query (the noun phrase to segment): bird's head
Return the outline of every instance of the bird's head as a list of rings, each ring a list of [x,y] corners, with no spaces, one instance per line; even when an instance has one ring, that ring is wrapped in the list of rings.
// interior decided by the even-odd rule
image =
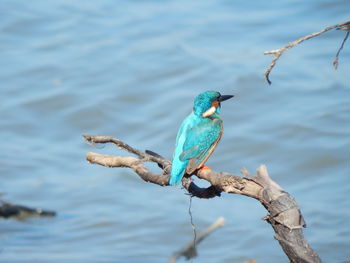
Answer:
[[[214,91],[205,91],[207,92],[200,93],[196,98],[194,102],[194,107],[193,109],[195,114],[199,116],[205,117],[209,117],[215,114],[220,114],[221,102],[229,99],[233,97],[233,95],[222,95],[218,92]]]

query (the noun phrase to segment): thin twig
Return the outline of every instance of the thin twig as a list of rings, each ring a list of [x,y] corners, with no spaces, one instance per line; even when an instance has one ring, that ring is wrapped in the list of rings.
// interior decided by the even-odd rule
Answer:
[[[196,249],[197,235],[196,229],[193,219],[192,210],[191,212],[192,204],[192,200],[193,196],[191,195],[189,198],[189,207],[188,211],[190,218],[190,222],[193,232],[194,237],[193,240],[193,248]]]
[[[273,55],[274,57],[271,63],[265,72],[265,78],[270,85],[272,83],[269,78],[270,73],[276,64],[277,61],[285,51],[301,43],[306,40],[313,38],[333,29],[337,29],[346,30],[349,32],[350,21],[348,21],[328,27],[327,27],[320,31],[307,35],[287,44],[287,45],[279,49],[264,52],[264,55]],[[343,46],[348,36],[348,32],[347,34],[342,44],[342,45]],[[341,47],[337,53],[336,59],[336,61],[341,49],[343,48]]]
[[[120,140],[114,137],[110,136],[100,136],[96,135],[92,136],[90,135],[84,134],[82,135],[88,143],[112,143],[116,145],[119,149],[123,149],[142,158],[146,158],[146,154],[132,147]]]
[[[82,135],[88,143],[112,143],[118,147],[119,149],[123,149],[141,158],[142,161],[150,161],[155,162],[163,169],[164,169],[168,170],[172,163],[161,156],[151,151],[142,152],[137,149],[134,148],[122,141],[114,137],[110,136],[106,136],[92,135],[84,134]]]
[[[338,66],[339,55],[344,46],[345,43],[349,36],[350,31],[348,29],[343,40],[340,47],[337,52],[335,58],[333,62],[333,65],[335,69],[336,71]]]

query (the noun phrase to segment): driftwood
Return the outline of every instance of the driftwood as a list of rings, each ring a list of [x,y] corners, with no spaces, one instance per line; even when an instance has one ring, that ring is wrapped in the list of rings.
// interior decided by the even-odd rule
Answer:
[[[14,204],[1,200],[0,201],[0,217],[5,218],[25,219],[26,218],[36,216],[55,216],[56,212],[48,210],[44,210],[40,208],[32,208],[21,205],[18,205]]]
[[[283,250],[291,262],[306,263],[317,262],[321,262],[320,258],[313,250],[305,239],[301,228],[306,226],[303,217],[297,204],[293,197],[282,189],[281,187],[268,176],[267,168],[262,164],[257,170],[257,174],[253,177],[245,168],[241,171],[244,177],[239,176],[223,172],[217,172],[207,169],[197,171],[196,176],[209,182],[211,186],[207,188],[203,188],[199,187],[192,182],[191,178],[183,178],[182,183],[183,187],[193,196],[200,198],[212,198],[218,196],[223,192],[248,196],[258,200],[267,210],[268,214],[264,219],[271,225],[275,232],[275,236]],[[123,167],[130,168],[145,181],[163,186],[168,185],[171,162],[165,158],[151,151],[142,152],[113,137],[107,136],[100,136],[82,135],[90,143],[113,143],[119,148],[123,149],[137,156],[111,156],[91,152],[87,153],[86,158],[90,163],[110,167]],[[146,162],[155,162],[161,169],[161,173],[157,174],[150,172],[144,164]]]
[[[279,49],[264,52],[264,55],[273,55],[274,57],[271,63],[265,72],[265,78],[268,83],[271,84],[269,77],[271,71],[275,65],[277,61],[285,51],[301,43],[306,40],[313,38],[333,29],[337,29],[341,30],[346,31],[345,37],[344,38],[339,49],[338,50],[335,57],[333,61],[333,65],[336,70],[338,66],[339,55],[349,35],[350,31],[350,21],[348,21],[328,27],[327,27],[320,31],[307,35],[287,44],[287,45]]]
[[[196,256],[197,255],[196,246],[205,238],[210,234],[219,228],[224,226],[224,219],[223,217],[219,217],[216,221],[202,232],[201,232],[196,236],[195,241],[192,240],[185,245],[179,250],[173,253],[170,257],[168,261],[168,263],[174,263],[178,260],[177,259],[183,256],[187,258],[185,259],[190,259]]]

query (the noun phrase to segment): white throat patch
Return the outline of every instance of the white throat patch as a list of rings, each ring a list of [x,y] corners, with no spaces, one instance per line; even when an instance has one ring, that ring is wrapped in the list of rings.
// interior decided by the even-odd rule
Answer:
[[[208,117],[212,115],[216,112],[216,108],[217,107],[213,106],[210,108],[201,115],[204,117]]]

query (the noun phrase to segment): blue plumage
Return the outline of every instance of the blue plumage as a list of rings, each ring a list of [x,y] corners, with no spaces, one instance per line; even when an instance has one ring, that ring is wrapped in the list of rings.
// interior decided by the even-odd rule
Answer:
[[[194,103],[193,112],[184,119],[177,135],[175,148],[172,165],[171,175],[169,183],[171,185],[180,185],[183,177],[185,173],[189,175],[202,167],[216,147],[221,137],[223,128],[221,119],[219,117],[221,102],[234,96],[230,95],[222,95],[218,92],[212,91],[206,91],[197,96]]]

